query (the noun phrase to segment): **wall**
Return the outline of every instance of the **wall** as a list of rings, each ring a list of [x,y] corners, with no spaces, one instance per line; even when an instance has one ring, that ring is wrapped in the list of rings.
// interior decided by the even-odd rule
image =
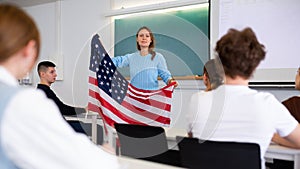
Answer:
[[[96,32],[99,33],[105,43],[104,46],[109,49],[111,45],[110,36],[111,36],[110,27],[110,18],[106,18],[105,15],[110,8],[110,0],[88,0],[84,1],[80,0],[65,0],[61,2],[61,47],[62,55],[57,57],[63,57],[63,80],[55,82],[52,87],[59,97],[68,104],[84,106],[87,105],[87,78],[88,62],[90,53],[88,49],[90,44],[89,40]],[[40,60],[47,60],[57,54],[56,37],[57,37],[56,30],[56,22],[55,3],[49,3],[25,8],[33,17],[36,21],[41,33],[42,39],[42,44],[40,56]],[[33,81],[34,88],[39,80],[35,69]]]
[[[273,1],[266,0],[252,1],[224,0],[215,0],[211,2],[211,8],[214,12],[211,18],[212,25],[211,29],[211,33],[213,37],[213,41],[225,34],[229,28],[242,29],[246,27],[251,27],[256,34],[258,40],[264,45],[267,52],[265,58],[258,67],[251,82],[269,84],[278,84],[283,83],[287,84],[294,81],[294,74],[298,68],[300,60],[298,56],[298,48],[300,41],[299,37],[300,35],[299,29],[300,25],[298,21],[300,13],[300,1],[296,0],[271,0]],[[283,63],[282,61],[283,56],[285,61]],[[255,10],[255,15],[251,12]]]
[[[110,19],[104,17],[105,13],[111,8],[110,4],[111,0],[88,0],[84,1],[80,0],[63,0],[61,3],[62,14],[61,12],[61,47],[63,58],[63,71],[64,75],[62,81],[57,81],[53,86],[53,88],[59,97],[64,101],[69,104],[84,106],[87,104],[87,81],[88,63],[90,55],[90,39],[95,32],[99,33],[106,49],[110,52],[112,46],[111,41],[112,33],[110,27]],[[56,22],[55,15],[55,3],[51,3],[25,8],[35,19],[40,29],[42,36],[42,46],[40,60],[49,59],[56,51],[56,38],[55,26]],[[173,102],[173,109],[174,117],[172,122],[175,127],[185,127],[184,121],[186,106],[188,103],[188,98],[197,91],[204,88],[204,87],[201,81],[179,81],[180,86],[175,91],[175,98]],[[258,90],[270,92],[274,94],[280,101],[294,95],[299,95],[299,92],[289,88],[258,88]],[[34,79],[34,85],[39,81],[34,69],[35,76]],[[136,0],[137,4],[140,1]]]

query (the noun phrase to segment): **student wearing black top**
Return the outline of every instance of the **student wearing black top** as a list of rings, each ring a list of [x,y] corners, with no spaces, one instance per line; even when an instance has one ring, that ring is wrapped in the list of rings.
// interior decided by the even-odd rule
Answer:
[[[86,112],[85,108],[78,107],[74,107],[64,104],[56,95],[50,87],[52,83],[56,81],[57,74],[55,69],[56,65],[52,62],[48,61],[43,61],[39,63],[37,68],[38,74],[40,78],[40,82],[37,86],[37,88],[43,90],[49,99],[53,100],[55,102],[59,109],[62,115],[75,115]],[[68,123],[72,126],[74,130],[78,132],[85,133],[80,124],[78,121],[68,121]]]

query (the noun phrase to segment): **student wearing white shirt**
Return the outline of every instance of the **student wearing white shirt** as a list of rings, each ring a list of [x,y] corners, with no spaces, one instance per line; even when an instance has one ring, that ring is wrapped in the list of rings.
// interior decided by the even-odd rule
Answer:
[[[265,57],[265,50],[263,45],[259,43],[254,32],[249,27],[241,31],[231,29],[218,41],[215,49],[222,64],[224,69],[225,75],[224,85],[219,86],[217,89],[203,93],[193,98],[193,105],[191,104],[192,109],[195,110],[192,120],[190,122],[188,131],[192,133],[194,137],[204,140],[225,141],[248,142],[259,144],[261,152],[262,168],[265,168],[264,159],[265,153],[271,141],[273,134],[277,132],[281,136],[287,139],[300,149],[300,126],[293,116],[291,116],[287,109],[271,94],[257,91],[249,88],[248,83],[254,71],[259,64]]]
[[[0,5],[0,109],[0,169],[7,169],[17,168],[28,169],[39,168],[48,169],[81,169],[85,168],[90,169],[108,168],[112,169],[119,168],[117,158],[113,155],[106,152],[94,144],[85,135],[76,133],[64,120],[60,114],[59,110],[53,101],[49,100],[43,92],[35,89],[23,89],[19,88],[17,79],[21,78],[33,68],[38,58],[40,43],[39,32],[35,23],[23,10],[13,5],[2,3]]]
[[[206,87],[205,91],[210,91],[217,88],[218,87],[223,84],[224,78],[224,72],[223,72],[221,64],[220,65],[219,60],[215,59],[210,59],[212,60],[207,61],[204,66],[203,69],[203,82]]]

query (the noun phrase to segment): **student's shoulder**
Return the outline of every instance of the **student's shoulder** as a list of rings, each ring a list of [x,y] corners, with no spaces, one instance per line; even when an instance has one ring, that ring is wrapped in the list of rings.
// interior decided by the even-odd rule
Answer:
[[[263,91],[259,91],[253,90],[253,96],[255,100],[259,101],[259,100],[263,102],[268,102],[272,104],[276,102],[276,103],[279,102],[277,98],[272,94],[268,92]]]
[[[207,91],[207,92],[203,90],[204,91],[199,91],[193,94],[192,94],[191,98],[194,99],[200,99],[208,97],[211,97],[212,95],[212,91]]]
[[[41,90],[36,89],[32,88],[24,88],[26,89],[21,89],[17,92],[13,98],[15,102],[19,102],[17,103],[22,104],[24,103],[28,105],[34,104],[35,105],[40,104],[38,103],[43,103],[43,102],[47,103],[49,100],[44,92]]]

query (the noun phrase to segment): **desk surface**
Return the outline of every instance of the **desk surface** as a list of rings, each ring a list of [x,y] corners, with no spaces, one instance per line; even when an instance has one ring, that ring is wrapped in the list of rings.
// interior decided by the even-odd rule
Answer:
[[[294,161],[296,156],[299,156],[300,158],[300,149],[295,149],[282,146],[275,144],[271,144],[268,148],[266,154],[265,153],[265,158],[278,159],[293,161]]]
[[[172,139],[176,140],[176,136],[188,137],[187,136],[187,131],[185,129],[173,128],[164,128],[164,129],[166,133],[166,137],[167,135],[168,139]]]
[[[152,162],[143,160],[136,159],[125,157],[118,157],[118,160],[121,165],[121,168],[124,169],[182,169],[182,168],[174,166],[161,164],[161,163]]]

